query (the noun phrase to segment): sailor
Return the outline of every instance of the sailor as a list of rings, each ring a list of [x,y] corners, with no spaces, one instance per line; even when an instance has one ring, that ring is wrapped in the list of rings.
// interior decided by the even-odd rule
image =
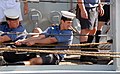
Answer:
[[[29,46],[31,46],[35,44],[39,44],[44,45],[56,43],[57,44],[68,45],[72,43],[73,37],[73,31],[71,30],[72,22],[74,18],[76,15],[73,13],[66,11],[61,11],[62,16],[60,21],[61,21],[59,26],[55,25],[57,26],[53,26],[49,27],[37,37],[32,37],[25,40],[19,41],[16,42],[16,45],[20,45],[25,44]],[[28,65],[42,65],[40,64],[45,65],[54,65],[59,64],[60,61],[64,58],[64,54],[52,54],[44,53],[40,53],[40,57],[33,58],[28,61],[25,61],[25,64]],[[55,48],[64,48],[66,49],[70,47],[66,46],[55,46]],[[64,36],[67,34],[69,36]]]
[[[19,16],[19,11],[18,11],[15,9],[6,9],[4,12],[6,19],[7,22],[2,22],[2,24],[0,26],[0,31],[2,31],[3,33],[0,37],[0,42],[12,41],[16,41],[16,40],[25,38],[27,36],[21,35],[21,36],[14,34],[5,34],[4,32],[13,32],[11,33],[15,32],[13,33],[20,32],[26,32],[26,30],[20,23],[19,19],[20,15]]]
[[[0,43],[7,42],[11,42],[12,41],[13,42],[21,39],[25,39],[26,37],[26,35],[21,34],[17,35],[19,34],[15,34],[17,32],[24,33],[22,32],[27,33],[25,28],[21,25],[19,20],[20,14],[19,16],[19,11],[15,9],[6,9],[4,12],[6,18],[6,22],[2,22],[0,26],[0,32],[1,34],[0,39]],[[16,56],[15,53],[17,52],[13,52],[7,51],[8,52],[3,52],[3,56],[5,61],[7,62],[11,62],[9,63],[14,62],[15,62],[21,58],[21,57]],[[13,34],[9,34],[11,33],[15,33]],[[23,56],[22,58],[24,58]]]

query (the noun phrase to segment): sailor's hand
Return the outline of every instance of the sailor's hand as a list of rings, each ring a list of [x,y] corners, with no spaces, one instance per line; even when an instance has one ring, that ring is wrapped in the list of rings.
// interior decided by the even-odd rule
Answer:
[[[25,44],[24,40],[25,42],[25,39],[21,40],[19,40],[15,42],[15,45],[21,46],[19,45]]]
[[[27,41],[26,44],[27,46],[31,46],[35,44],[35,42],[33,41]]]
[[[103,4],[102,6],[100,3],[98,11],[100,15],[101,16],[105,15],[104,14]]]

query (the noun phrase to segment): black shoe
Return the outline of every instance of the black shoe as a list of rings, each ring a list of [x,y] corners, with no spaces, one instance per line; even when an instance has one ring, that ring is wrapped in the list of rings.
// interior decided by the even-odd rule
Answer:
[[[98,48],[98,45],[95,45],[90,48]]]
[[[109,39],[111,40],[107,40],[108,43],[113,43],[113,39]]]
[[[93,64],[97,64],[97,57],[93,56],[81,56],[80,59],[81,62],[92,62]]]

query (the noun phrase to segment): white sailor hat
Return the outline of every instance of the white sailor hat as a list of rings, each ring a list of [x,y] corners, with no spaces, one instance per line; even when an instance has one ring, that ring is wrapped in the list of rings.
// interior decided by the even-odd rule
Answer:
[[[69,19],[73,19],[76,15],[75,14],[68,11],[61,11],[62,16],[63,16]]]
[[[11,19],[15,19],[19,18],[19,11],[18,11],[15,9],[6,9],[4,12],[4,13],[6,17]]]

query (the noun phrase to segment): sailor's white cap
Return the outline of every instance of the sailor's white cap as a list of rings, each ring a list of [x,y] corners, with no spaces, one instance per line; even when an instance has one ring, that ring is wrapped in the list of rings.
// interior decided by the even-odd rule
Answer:
[[[76,15],[75,14],[68,11],[61,11],[62,16],[67,17],[65,18],[73,19]]]
[[[4,13],[6,17],[11,19],[15,19],[19,18],[19,11],[18,11],[15,9],[6,9],[4,12]]]

